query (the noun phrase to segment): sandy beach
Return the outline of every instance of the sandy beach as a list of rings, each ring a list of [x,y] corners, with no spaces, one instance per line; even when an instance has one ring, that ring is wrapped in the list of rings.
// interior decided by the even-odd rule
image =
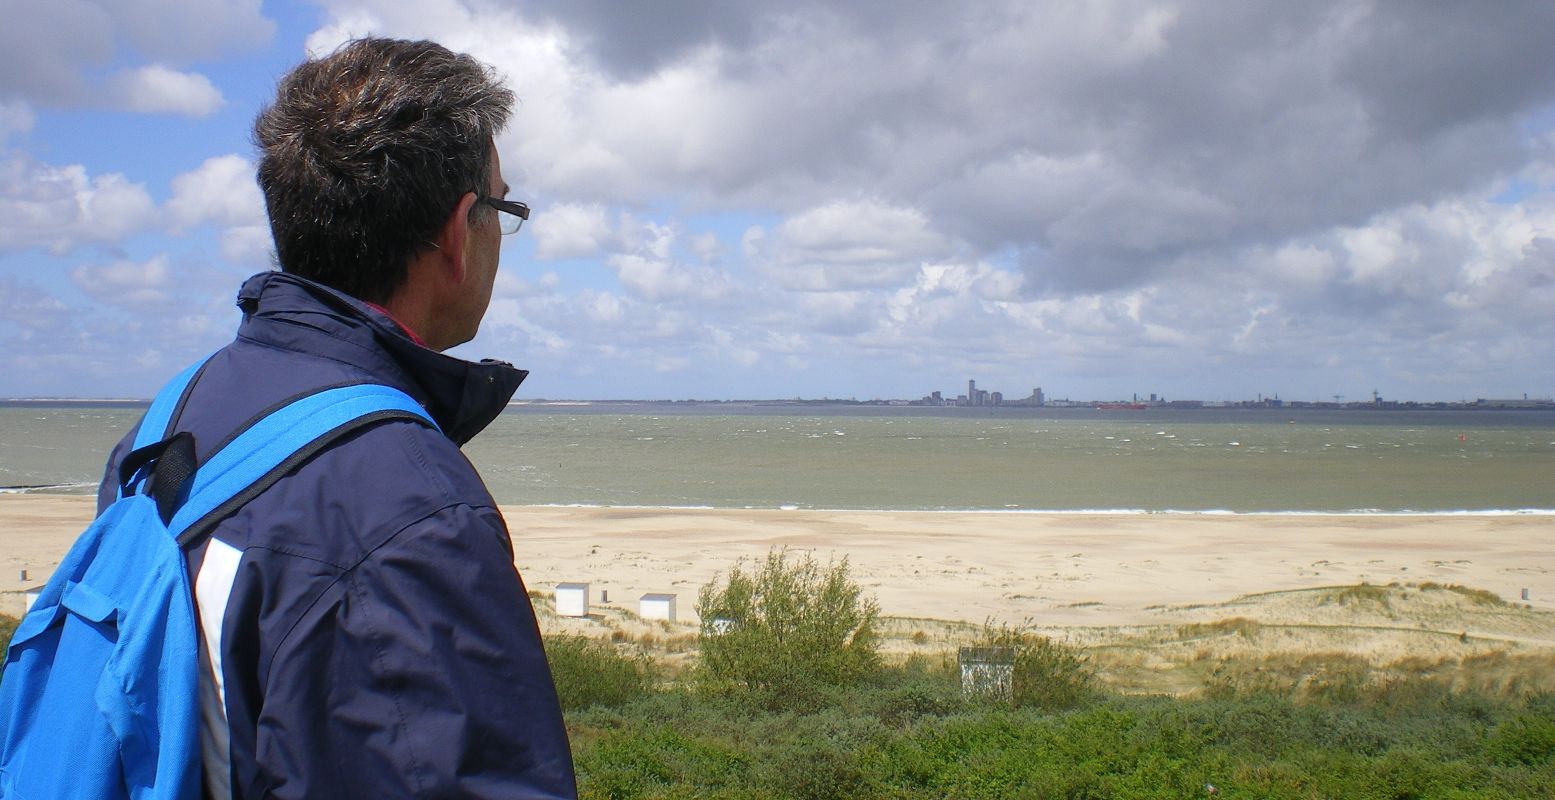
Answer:
[[[1535,610],[1555,610],[1555,516],[1096,515],[776,510],[702,510],[546,507],[505,507],[519,568],[530,589],[549,593],[558,582],[589,582],[594,603],[608,591],[608,605],[632,611],[643,592],[676,593],[681,619],[691,619],[698,589],[739,559],[760,557],[776,546],[813,553],[820,560],[847,558],[855,578],[877,599],[884,615],[975,622],[991,619],[1049,627],[1142,625],[1160,621],[1162,608],[1222,603],[1247,595],[1362,583],[1452,584],[1492,591],[1507,601],[1528,602]],[[41,585],[93,513],[88,496],[0,495],[0,611],[19,612],[23,587]]]

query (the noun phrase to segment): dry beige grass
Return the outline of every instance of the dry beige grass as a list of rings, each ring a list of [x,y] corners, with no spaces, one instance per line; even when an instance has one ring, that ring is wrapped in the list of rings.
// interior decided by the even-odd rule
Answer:
[[[1118,692],[1184,695],[1220,691],[1265,690],[1306,697],[1383,692],[1401,681],[1429,681],[1453,690],[1468,689],[1505,696],[1555,690],[1555,613],[1505,602],[1488,592],[1469,587],[1426,584],[1360,584],[1248,595],[1222,603],[1157,608],[1158,624],[1078,627],[1022,626],[1083,649],[1102,684]],[[602,606],[587,618],[556,617],[549,595],[532,592],[543,630],[604,638],[676,669],[694,662],[697,632],[695,624],[646,621],[625,609]],[[986,624],[915,617],[883,617],[877,627],[888,663],[924,656],[953,659],[957,647],[974,643],[986,634]]]

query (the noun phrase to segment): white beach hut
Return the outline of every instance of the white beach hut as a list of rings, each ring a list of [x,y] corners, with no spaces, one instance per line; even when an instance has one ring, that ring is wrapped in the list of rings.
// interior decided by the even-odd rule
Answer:
[[[559,616],[570,617],[586,617],[589,613],[589,594],[590,584],[586,583],[569,582],[557,584],[555,588],[555,602],[556,612]]]
[[[639,616],[646,620],[666,620],[672,622],[676,621],[676,595],[667,593],[647,593],[640,597]]]

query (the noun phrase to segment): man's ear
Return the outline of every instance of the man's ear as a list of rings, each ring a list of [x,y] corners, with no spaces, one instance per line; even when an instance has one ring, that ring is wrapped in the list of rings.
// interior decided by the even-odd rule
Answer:
[[[465,276],[466,250],[470,227],[469,217],[471,209],[477,201],[477,195],[471,191],[463,195],[446,220],[438,239],[438,249],[443,258],[445,268],[451,270],[450,276],[454,283],[462,283]]]

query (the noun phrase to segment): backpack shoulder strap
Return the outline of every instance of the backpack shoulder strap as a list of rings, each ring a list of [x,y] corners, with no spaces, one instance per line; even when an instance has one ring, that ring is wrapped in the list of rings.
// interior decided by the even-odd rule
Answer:
[[[323,390],[290,403],[253,424],[197,468],[186,497],[167,527],[184,548],[200,538],[216,522],[263,491],[276,480],[348,432],[388,419],[408,419],[439,429],[424,409],[404,392],[384,385],[364,384]]]
[[[190,387],[209,359],[209,355],[191,365],[168,382],[159,392],[142,418],[132,450],[137,450],[159,442],[168,435],[168,429],[176,412],[181,406]]]

